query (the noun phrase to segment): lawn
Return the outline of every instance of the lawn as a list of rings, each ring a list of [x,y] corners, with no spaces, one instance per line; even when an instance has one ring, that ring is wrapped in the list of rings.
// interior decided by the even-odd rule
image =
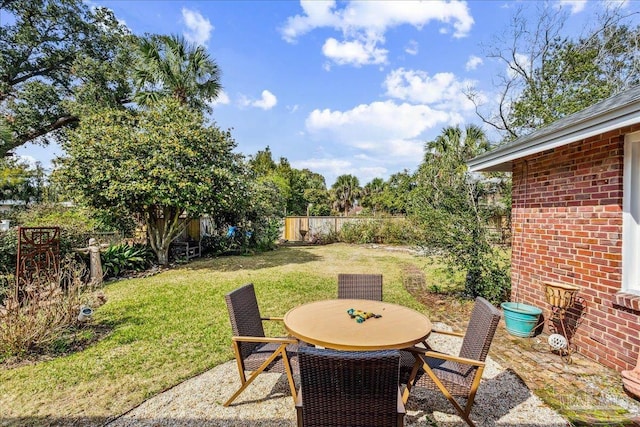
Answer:
[[[233,358],[230,342],[231,331],[223,296],[229,291],[248,282],[254,283],[262,314],[276,316],[301,303],[337,296],[337,273],[382,273],[384,277],[384,300],[425,311],[424,307],[412,298],[403,285],[403,272],[411,265],[425,272],[427,287],[440,281],[428,259],[400,251],[335,244],[324,246],[284,247],[272,252],[251,256],[224,257],[198,260],[147,278],[124,280],[107,284],[104,289],[108,302],[96,310],[92,326],[109,330],[104,337],[84,350],[62,357],[10,369],[0,369],[0,425],[100,424],[125,412],[164,390]],[[276,328],[267,330],[267,335],[284,333]]]

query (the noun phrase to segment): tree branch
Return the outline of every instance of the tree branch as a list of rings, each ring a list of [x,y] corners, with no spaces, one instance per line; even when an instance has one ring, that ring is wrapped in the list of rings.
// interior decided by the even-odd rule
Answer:
[[[60,117],[53,122],[47,125],[41,127],[30,132],[23,134],[17,136],[13,142],[13,148],[17,147],[27,142],[36,138],[44,135],[52,131],[56,130],[73,123],[78,122],[79,118],[72,115]]]

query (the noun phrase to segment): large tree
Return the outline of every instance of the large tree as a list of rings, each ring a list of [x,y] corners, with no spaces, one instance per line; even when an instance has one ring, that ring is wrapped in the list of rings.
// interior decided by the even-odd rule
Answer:
[[[406,169],[400,172],[391,175],[385,185],[385,189],[383,194],[384,200],[384,205],[387,212],[391,214],[406,214],[411,194],[416,186],[414,176]]]
[[[486,103],[486,99],[473,89],[467,94],[476,104],[478,114],[484,122],[500,132],[505,140],[511,140],[551,123],[560,118],[578,111],[627,88],[640,83],[640,28],[633,19],[638,17],[635,12],[628,16],[622,2],[609,2],[601,16],[595,17],[582,36],[574,38],[568,36],[564,30],[569,15],[550,2],[522,4],[517,9],[504,34],[497,35],[485,53],[491,60],[504,66],[505,72],[495,76],[494,84],[497,88],[499,104]],[[527,14],[533,6],[538,8],[531,19],[527,19]]]
[[[383,179],[378,177],[374,179],[365,185],[362,190],[362,198],[361,202],[362,206],[371,209],[374,216],[381,211],[382,211],[385,205],[384,201],[385,183]]]
[[[307,169],[294,169],[286,158],[281,157],[278,163],[273,160],[271,149],[267,146],[264,150],[259,151],[249,159],[249,164],[259,182],[269,182],[277,187],[285,203],[285,211],[287,215],[323,214],[327,214],[330,210],[324,177]]]
[[[137,89],[134,100],[145,107],[163,97],[172,97],[191,107],[199,110],[210,111],[209,102],[215,100],[221,90],[220,77],[220,71],[216,63],[208,54],[203,46],[198,46],[190,43],[180,36],[153,35],[141,40],[138,48],[134,71],[135,84]]]
[[[78,122],[83,109],[78,106],[115,106],[126,102],[130,94],[125,67],[132,62],[128,58],[133,38],[108,9],[100,8],[91,9],[81,0],[0,0],[0,157],[4,156],[7,152],[29,141],[35,141],[44,144],[57,138],[61,130]]]
[[[68,156],[62,159],[58,178],[85,202],[94,207],[136,213],[146,224],[149,241],[161,264],[167,264],[169,245],[184,229],[188,221],[205,213],[232,212],[234,203],[246,195],[246,182],[240,156],[232,152],[235,143],[228,132],[224,132],[213,126],[207,126],[202,113],[191,109],[173,99],[167,99],[153,104],[152,108],[137,111],[126,111],[107,109],[96,113],[81,122],[64,146]]]
[[[38,164],[34,167],[21,160],[10,157],[6,158],[0,158],[0,200],[11,200],[23,202],[26,207],[31,203],[41,202],[43,200],[45,184],[44,173],[42,166]]]
[[[491,194],[500,194],[502,181],[498,179],[486,179],[481,176],[468,173],[465,161],[486,151],[490,147],[483,132],[477,126],[469,125],[464,130],[458,127],[445,128],[439,136],[426,144],[425,158],[415,175],[417,185],[412,194],[411,215],[422,227],[425,232],[423,244],[428,247],[440,251],[453,271],[465,271],[465,294],[469,297],[481,296],[498,303],[505,298],[509,287],[509,280],[506,264],[492,246],[487,226],[489,220],[500,205],[487,203]]]
[[[349,174],[343,174],[345,175],[338,176],[335,183],[331,186],[331,195],[335,209],[339,211],[343,211],[345,216],[346,216],[355,203],[355,202],[361,193],[361,189],[358,178]]]

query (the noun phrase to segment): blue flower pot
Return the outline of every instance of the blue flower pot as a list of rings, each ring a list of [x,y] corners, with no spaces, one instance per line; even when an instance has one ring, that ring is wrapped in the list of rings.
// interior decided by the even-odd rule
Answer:
[[[527,304],[515,302],[505,302],[501,304],[503,312],[507,331],[512,335],[519,337],[530,337],[533,333],[538,323],[539,317],[543,310]]]

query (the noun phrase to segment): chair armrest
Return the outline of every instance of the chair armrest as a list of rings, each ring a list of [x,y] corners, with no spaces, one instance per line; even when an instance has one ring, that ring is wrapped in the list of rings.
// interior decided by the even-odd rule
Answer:
[[[402,397],[402,392],[400,388],[401,387],[398,387],[397,400],[397,410],[398,414],[406,414],[406,412]]]
[[[436,329],[432,329],[431,333],[436,333],[440,334],[453,336],[460,337],[464,337],[465,334],[463,332],[451,331],[440,330]]]
[[[278,317],[269,316],[265,317],[261,317],[261,320],[266,321],[272,320],[277,321],[282,321],[285,319],[282,317]]]
[[[272,337],[262,337],[240,336],[232,336],[232,340],[238,342],[249,342],[270,343],[293,344],[298,344],[298,340],[288,338]]]
[[[299,388],[297,394],[295,402],[295,407],[298,408],[302,408],[302,390],[303,389]]]
[[[302,392],[301,388],[299,388],[296,396],[295,403],[295,404],[297,423],[296,425],[299,427],[303,427],[302,421],[304,412],[302,398]]]
[[[453,361],[459,363],[481,367],[483,367],[487,364],[485,362],[446,354],[424,349],[419,347],[414,346],[406,350],[411,352],[420,354],[421,356],[443,360]]]

